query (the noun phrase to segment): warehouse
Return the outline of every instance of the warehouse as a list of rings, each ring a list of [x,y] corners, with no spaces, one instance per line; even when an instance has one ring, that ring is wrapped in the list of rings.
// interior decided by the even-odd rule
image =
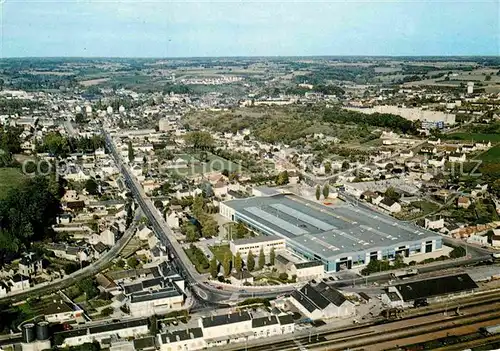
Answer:
[[[243,223],[258,234],[275,236],[285,239],[288,249],[309,260],[321,261],[326,272],[336,272],[343,269],[362,268],[374,259],[394,259],[398,254],[408,258],[417,254],[434,252],[442,248],[441,237],[432,232],[413,225],[398,221],[391,217],[361,207],[348,204],[329,207],[289,194],[279,194],[274,196],[256,197],[226,201],[220,204],[220,214],[230,220]]]
[[[386,293],[382,295],[382,302],[393,307],[410,307],[458,297],[473,293],[478,287],[477,285],[468,274],[463,273],[461,274],[433,278],[411,282],[396,285],[388,287]]]

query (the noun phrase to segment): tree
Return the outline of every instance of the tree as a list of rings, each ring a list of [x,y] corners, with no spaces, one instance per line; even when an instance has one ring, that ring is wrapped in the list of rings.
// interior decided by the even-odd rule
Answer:
[[[276,181],[276,184],[279,185],[285,185],[289,183],[289,178],[288,173],[286,170],[278,174]]]
[[[324,166],[325,172],[326,174],[330,174],[332,171],[332,169],[331,162],[327,161],[328,162],[325,162]]]
[[[139,263],[136,257],[134,256],[130,257],[127,261],[127,265],[133,269],[138,268],[136,267],[140,264]]]
[[[242,269],[242,260],[240,252],[238,251],[234,259],[234,267],[237,272],[240,272]]]
[[[240,239],[246,237],[248,233],[248,230],[242,222],[238,222],[236,225],[236,238]]]
[[[253,271],[255,267],[255,259],[251,250],[250,250],[248,254],[247,263],[247,267],[248,271]]]
[[[260,249],[258,264],[259,264],[259,269],[262,269],[265,265],[265,256],[264,252],[263,247],[261,247],[261,251]]]
[[[86,299],[89,300],[99,295],[99,291],[93,279],[89,278],[85,278],[87,279],[80,280],[77,284],[80,290],[86,295]]]
[[[85,188],[88,193],[92,195],[98,195],[99,193],[99,187],[97,183],[94,179],[90,178],[85,183]]]
[[[200,149],[205,150],[212,147],[214,143],[213,137],[210,133],[201,131],[193,131],[195,132],[190,132],[185,135],[184,138],[187,144],[195,149]]]
[[[343,161],[341,168],[342,171],[347,171],[350,167],[350,165],[348,161]]]
[[[182,230],[186,237],[186,241],[191,242],[193,242],[199,239],[199,237],[198,230],[196,226],[190,222],[187,222],[183,225]]]
[[[198,219],[200,219],[202,216],[204,212],[204,199],[202,194],[198,195],[194,198],[192,208],[193,215]]]
[[[210,270],[211,277],[215,279],[217,277],[218,273],[218,265],[217,260],[215,256],[215,254],[210,261],[210,266],[209,270]]]
[[[272,247],[270,253],[270,262],[271,266],[274,266],[275,263],[275,259],[276,255],[274,247]]]
[[[329,186],[328,184],[325,184],[323,188],[323,195],[325,199],[327,199],[329,195],[330,191]]]
[[[317,185],[316,188],[316,199],[319,200],[321,195],[321,190],[320,185]]]
[[[228,252],[225,253],[222,264],[223,265],[224,273],[225,276],[229,276],[231,268],[231,254]]]
[[[396,201],[400,199],[400,194],[396,192],[396,190],[392,187],[390,187],[386,189],[385,196],[394,201]]]
[[[114,311],[115,310],[111,307],[107,307],[101,310],[101,316],[102,316],[106,317],[111,315]]]
[[[134,162],[133,161],[135,157],[134,149],[133,148],[132,143],[130,140],[128,143],[128,159],[130,162]]]
[[[125,261],[121,258],[116,262],[116,266],[120,268],[124,268],[125,266]]]
[[[202,233],[203,237],[213,237],[217,235],[218,233],[218,225],[216,221],[209,215],[205,215],[205,217],[202,222]]]

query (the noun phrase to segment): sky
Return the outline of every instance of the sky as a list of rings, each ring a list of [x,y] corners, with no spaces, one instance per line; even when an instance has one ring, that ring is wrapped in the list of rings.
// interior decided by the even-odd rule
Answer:
[[[500,55],[500,1],[446,0],[375,0],[299,1],[287,0],[241,1],[232,0],[218,1],[202,0],[154,1],[86,0],[0,0],[1,11],[0,44],[0,57],[180,57],[229,56],[386,55]]]

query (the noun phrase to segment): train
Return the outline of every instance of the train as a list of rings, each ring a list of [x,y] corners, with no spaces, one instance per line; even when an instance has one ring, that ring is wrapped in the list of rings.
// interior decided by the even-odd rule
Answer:
[[[500,324],[491,326],[485,327],[483,327],[479,329],[480,333],[489,336],[500,334]]]

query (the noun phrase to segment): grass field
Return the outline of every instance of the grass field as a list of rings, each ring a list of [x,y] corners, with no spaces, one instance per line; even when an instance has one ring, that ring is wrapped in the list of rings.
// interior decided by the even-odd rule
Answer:
[[[8,191],[10,189],[16,186],[21,183],[24,177],[19,169],[15,168],[0,168],[0,198],[4,197]]]
[[[489,150],[478,156],[478,160],[479,159],[485,162],[492,163],[500,163],[500,145],[497,145],[493,147],[489,149]]]
[[[471,141],[491,141],[492,143],[496,142],[500,142],[500,134],[490,134],[472,133],[460,132],[458,133],[453,133],[448,135],[446,139],[464,140]]]
[[[201,174],[205,174],[216,171],[221,171],[226,169],[230,172],[243,170],[243,167],[233,162],[228,160],[212,154],[207,155],[208,162],[200,162],[196,157],[197,155],[182,154],[180,155],[176,155],[176,158],[182,158],[188,163],[188,167],[178,169],[170,170],[170,172],[177,173],[182,176],[191,176]]]

